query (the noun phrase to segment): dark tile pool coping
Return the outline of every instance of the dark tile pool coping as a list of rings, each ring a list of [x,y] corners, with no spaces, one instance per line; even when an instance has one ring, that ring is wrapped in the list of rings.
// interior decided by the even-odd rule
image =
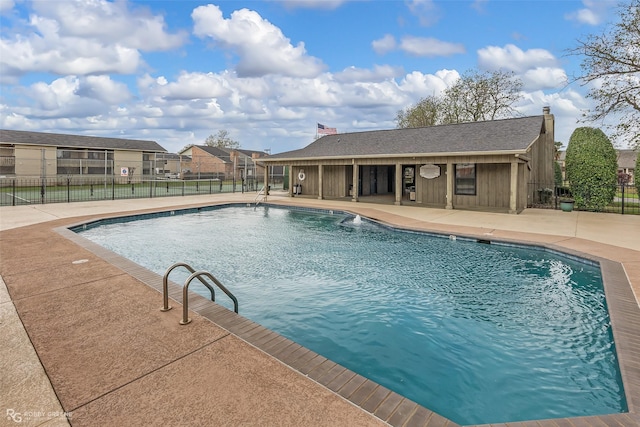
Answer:
[[[195,293],[191,293],[188,300],[190,309],[290,367],[324,386],[392,426],[458,426],[454,422],[298,344]],[[590,263],[600,265],[622,380],[625,391],[628,409],[627,413],[493,424],[497,427],[593,427],[612,426],[617,427],[640,426],[640,334],[640,310],[623,267],[620,263],[551,244],[524,242],[516,240],[489,238],[455,233],[447,235],[440,231],[427,231],[379,222],[390,228],[445,237],[455,236],[462,239],[480,240],[484,243],[530,247],[557,253]],[[175,215],[176,210],[185,213],[231,206],[246,206],[246,203],[226,203],[185,209],[160,209],[156,212],[141,214],[101,217],[75,224],[56,228],[56,232],[107,261],[162,294],[162,276],[149,270],[86,239],[72,230],[99,223],[120,222],[123,218],[136,219]],[[356,214],[348,211],[274,205],[279,208],[296,209],[315,212]],[[169,282],[169,297],[178,303],[182,300],[182,286]]]

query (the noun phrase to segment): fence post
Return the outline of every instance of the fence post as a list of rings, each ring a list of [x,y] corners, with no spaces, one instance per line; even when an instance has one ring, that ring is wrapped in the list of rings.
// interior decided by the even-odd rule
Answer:
[[[43,177],[41,180],[41,187],[40,191],[41,199],[41,203],[44,204],[45,202],[45,180]]]
[[[12,195],[13,193],[12,201],[12,205],[15,206],[16,204],[16,179],[14,178],[12,182]]]
[[[625,186],[623,183],[621,186],[622,201],[621,204],[621,214],[624,215],[625,199]]]
[[[112,200],[115,200],[115,177],[112,177]]]
[[[68,176],[67,181],[67,202],[70,203],[70,182],[71,180]]]
[[[185,182],[183,179],[182,184],[182,196],[186,195],[185,194]]]

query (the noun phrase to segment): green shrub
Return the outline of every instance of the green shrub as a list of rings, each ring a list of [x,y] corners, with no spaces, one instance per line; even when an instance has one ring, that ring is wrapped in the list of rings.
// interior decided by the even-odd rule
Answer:
[[[606,135],[599,129],[587,127],[576,128],[571,136],[566,153],[566,174],[577,208],[593,211],[601,211],[614,200],[617,181],[617,157],[614,147]]]
[[[554,161],[554,183],[556,187],[561,187],[563,183],[561,167],[559,163]]]

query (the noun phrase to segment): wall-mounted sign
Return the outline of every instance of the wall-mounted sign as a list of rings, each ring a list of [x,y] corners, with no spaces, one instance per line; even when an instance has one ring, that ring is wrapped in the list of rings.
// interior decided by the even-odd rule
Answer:
[[[440,171],[440,167],[436,165],[432,164],[426,164],[420,167],[420,176],[427,179],[433,179],[439,177],[441,173]]]
[[[129,175],[129,171],[128,167],[122,167],[121,170],[121,176],[127,176]]]

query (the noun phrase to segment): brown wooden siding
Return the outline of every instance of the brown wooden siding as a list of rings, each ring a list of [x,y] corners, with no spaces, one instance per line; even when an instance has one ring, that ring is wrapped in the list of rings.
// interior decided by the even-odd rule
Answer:
[[[441,173],[439,177],[431,179],[420,177],[419,173],[420,165],[416,165],[416,180],[417,202],[425,205],[443,207],[446,205],[446,164],[437,164],[440,168]]]
[[[347,174],[345,166],[324,166],[323,173],[323,197],[343,197],[347,196],[348,192]],[[348,180],[351,181],[352,177]]]
[[[300,167],[301,166],[295,166],[291,169],[292,171],[294,184],[302,184],[302,195],[313,195],[317,196],[319,193],[319,173],[317,163],[316,165]],[[300,170],[304,170],[305,177],[304,181],[300,181],[298,177]],[[322,190],[325,191],[327,190],[326,182]]]
[[[519,213],[527,207],[528,196],[527,192],[530,174],[527,164],[523,163],[518,163],[518,190],[516,204],[516,208]]]
[[[467,208],[476,207],[502,208],[509,209],[510,185],[510,164],[476,164],[476,196],[464,195],[453,195],[453,207],[463,207]]]

